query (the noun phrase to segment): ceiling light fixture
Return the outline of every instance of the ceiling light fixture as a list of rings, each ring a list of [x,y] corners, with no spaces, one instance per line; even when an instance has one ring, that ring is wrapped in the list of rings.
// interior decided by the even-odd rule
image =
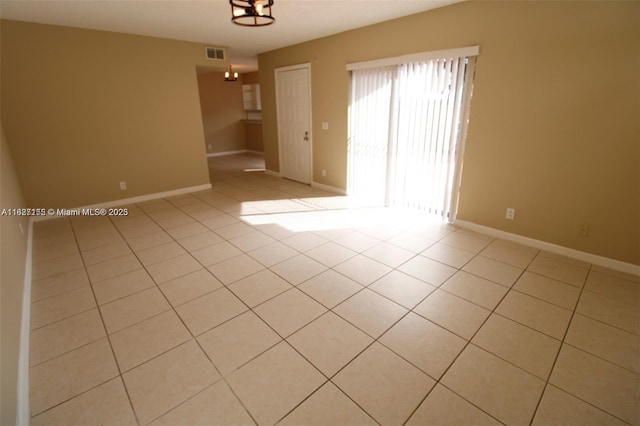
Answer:
[[[231,65],[227,71],[225,71],[224,78],[225,81],[229,81],[234,82],[232,81],[237,81],[238,77],[238,73],[232,71],[232,68]]]
[[[243,26],[249,26],[256,27],[269,25],[275,22],[271,9],[275,0],[229,0],[232,11],[232,15],[231,19],[233,23]]]

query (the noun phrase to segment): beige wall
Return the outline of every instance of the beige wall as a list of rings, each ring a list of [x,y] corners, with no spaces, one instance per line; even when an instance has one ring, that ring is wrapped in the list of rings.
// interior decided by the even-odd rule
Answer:
[[[232,82],[224,81],[224,72],[210,72],[198,74],[198,82],[201,111],[205,137],[205,142],[207,153],[218,153],[246,149],[245,138],[245,131],[243,123],[244,113],[242,95],[242,79]]]
[[[640,264],[640,132],[638,124],[640,113],[640,39],[639,28],[640,2],[522,2],[467,2],[258,55],[261,79],[266,168],[279,171],[274,80],[274,68],[308,62],[312,64],[313,151],[313,181],[341,188],[346,187],[348,75],[344,68],[347,63],[431,50],[479,44],[482,50],[478,59],[460,198],[459,219],[626,262]],[[504,218],[506,207],[516,208],[516,219],[510,222]],[[588,238],[579,237],[580,224],[591,225]],[[331,123],[328,131],[320,130],[322,120]],[[322,177],[318,171],[327,169],[327,177]]]
[[[18,358],[20,349],[20,334],[22,318],[22,307],[27,249],[27,243],[28,221],[23,217],[3,215],[0,220],[0,239],[1,243],[0,266],[0,334],[1,338],[0,371],[1,382],[0,387],[1,400],[0,411],[0,425],[15,425],[16,419]],[[0,154],[0,176],[1,180],[0,209],[17,209],[26,207],[5,134],[0,124],[1,149]],[[24,234],[20,233],[19,224],[23,226]]]
[[[2,120],[27,203],[31,207],[76,207],[209,183],[195,67],[212,65],[204,57],[204,45],[146,37],[9,21],[1,21],[1,48]],[[119,181],[127,181],[128,190],[120,191]]]

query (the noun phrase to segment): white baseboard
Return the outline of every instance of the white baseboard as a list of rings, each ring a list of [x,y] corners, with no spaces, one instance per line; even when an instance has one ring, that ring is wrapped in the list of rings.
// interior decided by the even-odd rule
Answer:
[[[77,207],[68,210],[83,209],[87,209],[108,208],[126,205],[170,197],[201,191],[212,189],[211,183],[206,184],[183,188],[167,191],[139,196],[123,199],[114,200],[101,203]],[[31,220],[38,221],[48,220],[58,217],[56,216],[33,216]]]
[[[207,153],[206,157],[215,157],[231,155],[246,153],[249,151],[245,149],[241,149],[243,150],[237,150],[222,152],[211,153]]]
[[[30,340],[30,318],[31,296],[32,266],[33,228],[33,220],[29,220],[27,235],[27,250],[25,264],[24,286],[23,290],[22,311],[17,378],[17,402],[16,425],[21,426],[28,426],[30,423],[30,403],[29,372]]]
[[[280,172],[278,172],[272,171],[267,169],[266,171],[265,169],[265,174],[270,176],[279,177],[279,178],[282,177]]]
[[[324,184],[318,183],[312,180],[311,185],[311,186],[318,189],[342,195],[347,195],[345,190],[339,188]]]
[[[455,220],[454,225],[483,234],[547,251],[611,269],[640,276],[640,265],[636,265],[573,249],[547,242],[507,232],[461,220]]]
[[[264,156],[264,152],[252,150],[246,150],[246,152],[252,154],[257,155]]]

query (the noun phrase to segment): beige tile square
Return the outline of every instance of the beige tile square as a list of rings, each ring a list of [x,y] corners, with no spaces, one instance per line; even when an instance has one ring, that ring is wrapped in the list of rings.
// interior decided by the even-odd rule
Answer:
[[[327,270],[299,285],[298,288],[328,308],[332,308],[363,288],[361,285],[343,275],[338,273],[333,270]]]
[[[84,268],[64,273],[51,277],[35,281],[32,282],[31,297],[31,302],[36,302],[46,298],[59,295],[63,293],[83,287],[89,287],[89,280],[85,269]]]
[[[93,284],[93,289],[99,305],[101,305],[155,286],[154,282],[149,275],[144,269],[138,269],[133,271]]]
[[[215,264],[242,254],[241,250],[240,250],[228,242],[224,241],[198,250],[193,251],[192,254],[200,263],[206,266],[214,265]]]
[[[413,366],[378,343],[374,343],[365,351],[334,377],[333,382],[380,424],[395,425],[400,425],[405,422],[424,397],[435,384],[435,381]]]
[[[234,282],[258,272],[264,269],[264,266],[246,254],[242,254],[238,256],[221,262],[211,266],[208,269],[216,278],[226,285]]]
[[[559,340],[563,339],[571,317],[571,311],[559,307],[516,291],[510,291],[494,312],[539,331],[552,337]]]
[[[402,248],[387,242],[384,242],[363,252],[362,254],[392,268],[396,268],[411,258],[415,256],[414,252]]]
[[[362,255],[357,255],[336,266],[333,269],[340,273],[365,286],[368,285],[382,277],[391,271],[391,268],[381,263]]]
[[[605,425],[622,426],[628,424],[623,422],[603,411],[559,389],[552,385],[548,385],[546,389],[541,401],[540,405],[533,420],[532,425],[539,426],[558,424],[594,426],[599,425]]]
[[[121,371],[125,372],[174,347],[190,339],[191,335],[173,311],[168,311],[158,315],[115,333],[110,336],[110,341]]]
[[[581,315],[576,313],[573,318],[566,337],[565,342],[573,346],[635,372],[640,374],[640,337],[636,335]]]
[[[215,231],[220,228],[233,224],[240,223],[236,218],[227,214],[222,214],[224,215],[219,215],[208,218],[200,221],[203,225],[211,230]]]
[[[124,237],[130,244],[133,239],[162,231],[162,229],[146,215],[138,215],[115,222],[117,227]],[[131,247],[135,250],[134,246]]]
[[[245,409],[229,388],[224,381],[219,381],[151,423],[151,425],[156,426],[164,425],[169,426],[181,425],[198,426],[225,425],[253,425],[255,424]]]
[[[215,229],[215,232],[222,237],[227,240],[243,235],[248,234],[254,231],[253,227],[241,222],[240,222],[220,227]]]
[[[95,307],[96,303],[90,286],[83,286],[83,287],[32,303],[31,308],[31,319],[30,324],[32,330],[40,327],[85,311]]]
[[[381,240],[358,232],[352,232],[334,240],[334,242],[347,248],[355,252],[360,253],[382,242]]]
[[[281,242],[287,245],[300,252],[305,252],[321,245],[328,241],[324,238],[311,232],[300,232],[288,237],[281,240]]]
[[[472,343],[546,381],[559,351],[561,342],[501,316],[492,314],[474,337]]]
[[[30,336],[30,365],[32,366],[60,355],[107,336],[97,309],[90,309],[90,310],[40,328],[33,330]]]
[[[267,300],[283,292],[292,288],[290,284],[280,277],[269,270],[263,270],[252,275],[235,282],[228,287],[234,294],[250,307],[254,307]]]
[[[247,252],[270,244],[276,242],[276,240],[269,236],[259,231],[252,231],[251,233],[245,234],[231,239],[228,241],[244,252]]]
[[[166,282],[159,286],[162,291],[172,305],[175,307],[206,294],[216,290],[223,286],[207,269],[201,269],[200,270],[190,273]]]
[[[166,232],[171,235],[173,239],[178,240],[192,236],[207,232],[209,232],[208,229],[201,224],[197,222],[189,222],[189,223],[168,229]]]
[[[322,316],[287,338],[288,342],[302,354],[311,363],[328,377],[332,376],[353,359],[374,340],[330,311]]]
[[[356,255],[357,253],[347,248],[332,242],[327,242],[304,253],[309,257],[327,266],[332,267]]]
[[[226,288],[222,288],[176,307],[177,312],[194,336],[197,336],[210,329],[230,319],[247,310],[246,306]]]
[[[377,338],[387,330],[404,315],[407,313],[407,309],[391,301],[368,289],[364,289],[336,307],[333,311],[372,337]]]
[[[324,376],[298,354],[287,344],[282,342],[259,356],[229,376],[228,381],[231,387],[258,424],[274,424],[306,398],[325,382]]]
[[[472,337],[489,315],[490,311],[486,309],[453,295],[441,290],[436,290],[414,309],[415,312],[454,333],[468,340]]]
[[[174,258],[187,253],[178,243],[172,241],[172,242],[167,243],[153,247],[137,252],[137,256],[143,265],[148,266],[156,263]]]
[[[462,268],[464,271],[507,287],[511,287],[522,274],[523,270],[497,261],[480,256],[477,256],[468,263]]]
[[[170,309],[171,307],[157,287],[153,287],[112,302],[111,302],[100,307],[104,323],[109,334],[113,333]]]
[[[518,291],[567,309],[574,310],[580,295],[580,289],[574,286],[533,273],[525,271],[512,288]]]
[[[123,378],[139,422],[145,424],[164,414],[217,381],[221,377],[196,343],[192,340],[167,352],[162,355],[147,362],[124,374]]]
[[[171,280],[198,270],[202,269],[202,265],[195,260],[191,255],[185,254],[147,267],[147,270],[157,284],[161,284]]]
[[[398,270],[435,286],[439,286],[454,274],[457,270],[451,267],[422,256],[417,256],[399,267]]]
[[[423,318],[413,313],[409,313],[381,337],[378,341],[432,377],[439,379],[465,346],[467,342],[463,339]]]
[[[448,235],[440,240],[440,242],[459,249],[475,254],[479,253],[487,246],[491,243],[492,239],[489,237],[482,235],[459,230]]]
[[[490,310],[494,309],[502,299],[508,291],[508,288],[468,273],[463,271],[459,271],[443,284],[440,288]]]
[[[372,284],[368,288],[409,309],[413,308],[432,292],[435,290],[435,287],[401,272],[394,270]]]
[[[293,285],[297,285],[318,274],[326,270],[327,267],[319,263],[304,255],[298,255],[269,268]]]
[[[127,238],[127,242],[132,249],[136,252],[173,241],[173,239],[164,230],[158,230],[153,232],[146,234],[130,238]]]
[[[501,425],[501,423],[440,384],[438,384],[432,391],[405,425],[412,426],[435,424],[444,426],[477,425],[496,426]]]
[[[595,271],[591,271],[588,276],[586,282],[585,289],[590,291],[616,300],[640,306],[640,285],[637,283],[608,275]]]
[[[270,267],[276,264],[295,256],[299,254],[297,251],[279,242],[275,242],[265,246],[252,250],[247,253],[266,267]]]
[[[104,246],[85,251],[82,252],[82,257],[86,266],[91,265],[109,260],[126,255],[131,253],[131,249],[129,248],[128,244],[123,241],[118,241],[118,242]]]
[[[638,410],[640,399],[638,392],[640,388],[640,376],[609,362],[596,357],[566,344],[563,344],[551,376],[548,382],[559,388],[615,416],[631,424],[638,424]]]
[[[219,236],[213,232],[208,230],[197,234],[178,239],[178,243],[188,251],[191,252],[214,245],[223,241],[223,239]]]
[[[640,274],[634,274],[615,270],[605,267],[597,265],[591,265],[591,271],[596,271],[604,274],[610,276],[622,279],[640,284]]]
[[[32,415],[36,415],[117,376],[119,373],[106,337],[91,343],[35,366],[30,369],[30,406]]]
[[[147,214],[169,209],[169,210],[173,210],[174,206],[164,198],[162,199],[156,199],[139,203],[136,205],[141,209]]]
[[[178,227],[195,222],[194,219],[177,209],[166,209],[158,212],[154,212],[148,213],[159,226],[166,230],[173,228]]]
[[[468,345],[442,379],[441,383],[492,416],[506,424],[528,424],[532,418],[541,395],[544,389],[545,382],[473,345]]]
[[[33,237],[32,254],[32,260],[34,264],[45,262],[79,253],[79,248],[73,234],[47,236],[39,237],[36,232]]]
[[[436,241],[417,235],[415,235],[409,232],[404,232],[388,240],[388,242],[394,245],[410,251],[414,253],[418,253],[422,252],[435,243]]]
[[[122,380],[118,377],[98,386],[39,415],[32,418],[30,424],[34,426],[43,425],[52,426],[56,425],[60,426],[98,424],[105,425],[129,425],[136,424],[136,419],[128,399]]]
[[[74,253],[69,255],[61,257],[51,260],[38,263],[32,266],[32,280],[39,280],[75,270],[85,267],[84,266],[81,255],[78,253]]]
[[[278,424],[295,426],[302,425],[312,426],[331,425],[374,425],[378,424],[334,385],[329,381],[297,407]]]
[[[590,269],[592,265],[588,262],[584,261],[571,257],[551,252],[545,250],[541,250],[537,256],[543,257],[579,267],[585,269]]]
[[[475,254],[443,243],[436,243],[421,253],[421,255],[456,268],[461,268],[475,256]]]
[[[249,311],[242,314],[214,328],[198,337],[198,341],[215,365],[223,375],[227,375],[276,344],[282,340],[277,334],[258,317],[254,313]]]
[[[283,337],[286,337],[326,312],[326,308],[296,288],[291,289],[256,307],[253,311],[258,315],[278,333]]]
[[[529,266],[528,270],[535,273],[570,284],[579,287],[583,287],[588,273],[588,269],[547,257],[543,255],[538,255]]]
[[[539,250],[502,240],[495,240],[480,253],[481,256],[505,263],[520,269],[525,269],[535,257]]]
[[[142,268],[142,266],[134,254],[130,254],[96,264],[87,267],[87,272],[92,283],[95,283],[124,274],[131,271]]]
[[[581,296],[575,311],[586,316],[603,322],[613,326],[635,334],[640,336],[640,309],[636,306],[605,297],[588,291],[584,291]]]

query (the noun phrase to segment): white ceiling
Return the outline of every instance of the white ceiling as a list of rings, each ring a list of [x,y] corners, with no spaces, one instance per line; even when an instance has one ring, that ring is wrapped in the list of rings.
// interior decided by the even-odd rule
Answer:
[[[239,72],[257,70],[257,54],[325,36],[455,3],[463,0],[275,0],[272,12],[277,21],[272,25],[259,28],[245,28],[230,23],[231,11],[228,0],[0,0],[0,18],[7,19],[109,31],[182,40],[229,47],[232,64]]]

